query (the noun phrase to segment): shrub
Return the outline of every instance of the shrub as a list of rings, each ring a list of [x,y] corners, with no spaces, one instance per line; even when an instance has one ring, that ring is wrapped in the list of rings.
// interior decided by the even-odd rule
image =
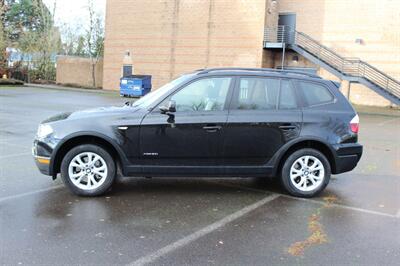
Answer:
[[[4,79],[0,78],[0,86],[7,85],[23,85],[24,83],[23,81],[14,79]]]

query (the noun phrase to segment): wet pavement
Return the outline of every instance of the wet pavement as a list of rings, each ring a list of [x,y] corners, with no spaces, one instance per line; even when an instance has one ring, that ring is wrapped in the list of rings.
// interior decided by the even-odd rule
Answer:
[[[71,195],[59,178],[55,181],[39,173],[31,156],[31,144],[39,122],[53,114],[98,106],[119,105],[126,101],[114,93],[100,93],[20,87],[10,88],[0,88],[0,264],[23,265],[87,264],[100,265],[132,264],[169,265],[274,265],[278,264],[325,265],[399,265],[400,254],[400,116],[360,115],[361,125],[360,141],[364,146],[364,155],[357,168],[352,172],[334,176],[323,195],[312,199],[298,199],[288,196],[272,181],[260,179],[205,179],[119,178],[112,191],[103,197],[83,198]]]

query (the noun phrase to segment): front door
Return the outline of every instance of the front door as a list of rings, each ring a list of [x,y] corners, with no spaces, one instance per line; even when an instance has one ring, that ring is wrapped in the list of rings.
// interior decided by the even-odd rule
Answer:
[[[284,42],[288,44],[292,44],[294,41],[294,32],[296,29],[296,14],[294,13],[280,13],[279,16],[278,20],[278,24],[283,31],[284,37]]]
[[[279,16],[278,21],[278,25],[281,26],[285,26],[289,27],[293,30],[297,29],[296,28],[296,14],[294,13],[280,13]]]
[[[158,106],[144,118],[140,127],[140,153],[142,164],[146,174],[146,169],[150,169],[153,174],[157,171],[164,175],[168,174],[168,170],[175,175],[183,175],[193,173],[200,173],[209,174],[216,173],[220,159],[220,153],[221,133],[226,125],[228,113],[226,103],[232,89],[233,79],[229,77],[209,77],[196,80],[185,86],[163,101],[160,106],[167,105],[170,100],[176,101],[176,112],[168,115],[160,113]]]
[[[255,169],[259,166],[265,166],[272,157],[285,143],[298,136],[301,128],[302,118],[302,113],[298,106],[298,102],[295,90],[290,81],[285,79],[262,77],[241,77],[237,83],[228,119],[228,122],[223,137],[224,141],[222,153],[225,159],[224,164],[233,167],[226,167],[237,173],[241,170],[245,173],[249,173],[249,169],[244,168],[243,166],[249,167]]]

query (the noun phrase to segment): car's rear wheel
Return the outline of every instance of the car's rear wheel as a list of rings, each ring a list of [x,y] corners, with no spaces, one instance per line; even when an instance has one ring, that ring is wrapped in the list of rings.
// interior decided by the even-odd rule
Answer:
[[[111,155],[103,148],[99,146],[90,144],[85,144],[73,148],[66,154],[61,163],[61,176],[64,182],[73,193],[82,196],[95,196],[103,194],[110,188],[114,181],[116,173],[116,165]]]
[[[322,191],[327,185],[330,179],[331,171],[329,162],[324,154],[314,149],[306,148],[295,151],[287,158],[283,165],[281,175],[281,181],[285,189],[292,195],[300,197],[313,197]]]

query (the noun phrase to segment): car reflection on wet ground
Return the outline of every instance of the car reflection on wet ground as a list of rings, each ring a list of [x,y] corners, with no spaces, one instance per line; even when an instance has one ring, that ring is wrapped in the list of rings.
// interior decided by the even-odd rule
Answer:
[[[39,122],[51,115],[61,112],[108,105],[121,105],[126,101],[115,94],[43,89],[27,87],[0,88],[0,264],[88,264],[179,265],[183,264],[202,265],[246,265],[285,264],[324,265],[328,264],[397,265],[400,257],[400,113],[389,116],[360,114],[360,141],[364,146],[364,154],[357,168],[350,173],[334,176],[323,194],[314,199],[299,199],[288,196],[272,181],[260,179],[215,179],[156,178],[150,179],[120,177],[112,191],[105,196],[93,198],[81,198],[70,194],[59,178],[54,181],[38,172],[31,156],[31,143]]]

